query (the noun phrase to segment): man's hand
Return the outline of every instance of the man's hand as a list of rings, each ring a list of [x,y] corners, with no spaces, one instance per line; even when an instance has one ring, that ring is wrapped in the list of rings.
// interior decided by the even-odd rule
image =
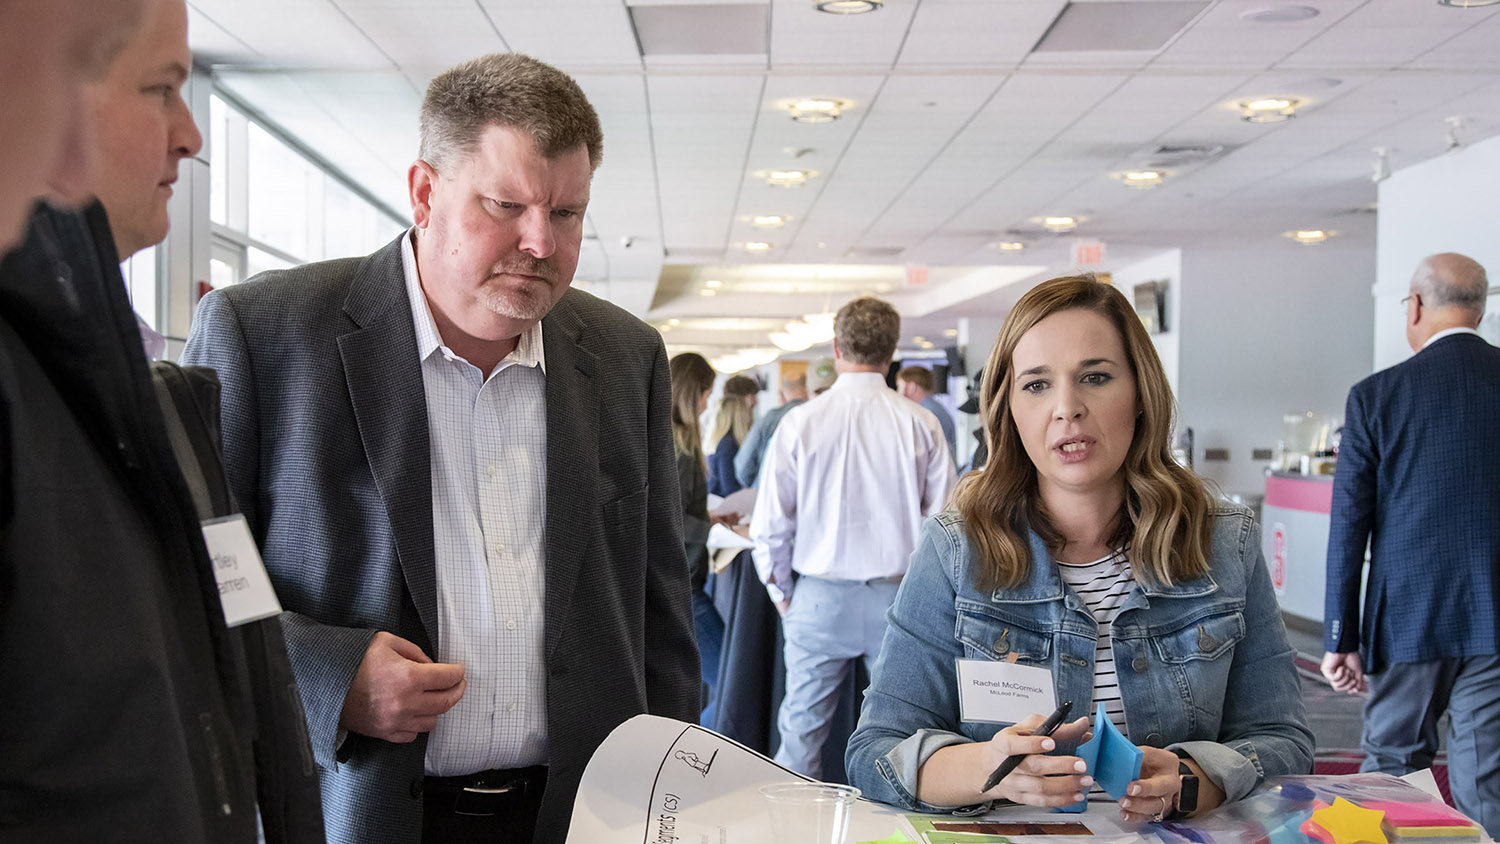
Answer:
[[[774,605],[779,615],[784,618],[791,606],[791,598],[780,601],[773,601]]]
[[[716,524],[721,524],[727,527],[732,528],[740,524],[741,514],[733,512],[725,512],[723,513],[711,513],[709,519],[711,525]]]
[[[463,665],[435,663],[414,643],[386,632],[378,632],[368,648],[346,697],[339,724],[342,729],[397,743],[412,742],[419,733],[432,731],[440,715],[452,708],[461,698],[466,688]]]
[[[1366,691],[1368,687],[1363,671],[1359,654],[1355,652],[1348,653],[1325,653],[1321,666],[1321,671],[1334,690],[1354,694]]]

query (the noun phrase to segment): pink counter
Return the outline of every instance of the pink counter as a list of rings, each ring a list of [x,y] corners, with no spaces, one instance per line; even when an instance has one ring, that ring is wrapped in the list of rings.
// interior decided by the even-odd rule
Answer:
[[[1262,539],[1263,551],[1277,598],[1284,612],[1321,624],[1324,606],[1326,558],[1332,495],[1332,476],[1274,473],[1267,476],[1262,513]]]

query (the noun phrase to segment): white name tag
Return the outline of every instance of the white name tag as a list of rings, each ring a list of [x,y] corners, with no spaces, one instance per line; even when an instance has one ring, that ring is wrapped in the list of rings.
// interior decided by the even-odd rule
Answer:
[[[210,555],[227,625],[233,627],[279,614],[282,610],[245,519],[241,514],[207,521],[202,524],[203,535]]]
[[[961,719],[965,722],[1016,723],[1033,714],[1047,715],[1056,709],[1055,691],[1051,671],[1045,668],[986,660],[958,659],[957,664]]]

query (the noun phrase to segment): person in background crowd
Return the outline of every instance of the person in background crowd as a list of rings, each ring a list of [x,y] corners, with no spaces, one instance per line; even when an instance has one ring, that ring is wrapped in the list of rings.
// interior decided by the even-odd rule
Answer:
[[[84,84],[98,79],[138,25],[144,0],[0,0],[0,98],[6,118],[0,122],[0,257],[17,244],[25,232],[32,203],[45,196],[62,206],[86,201],[94,187],[93,162],[98,153],[94,128],[82,99]]]
[[[907,366],[897,372],[897,392],[904,397],[919,404],[934,414],[942,428],[951,458],[956,454],[955,422],[952,416],[934,394],[934,376],[930,369],[917,366]]]
[[[768,411],[753,423],[734,459],[734,474],[740,485],[747,488],[756,486],[765,450],[775,429],[787,411],[805,402],[808,398],[806,373],[783,378],[779,390],[782,404]]]
[[[1500,352],[1476,333],[1490,288],[1484,268],[1468,257],[1446,252],[1423,259],[1404,298],[1407,340],[1415,356],[1360,381],[1349,391],[1334,483],[1326,573],[1324,674],[1337,691],[1365,691],[1362,770],[1400,775],[1431,766],[1439,747],[1438,721],[1448,713],[1448,781],[1456,806],[1500,837],[1500,641],[1500,518]],[[1365,580],[1363,612],[1360,607],[1361,582]]]
[[[706,408],[717,375],[711,365],[700,354],[685,352],[670,359],[672,402],[672,428],[683,511],[683,541],[691,578],[694,626],[700,661],[700,673],[704,690],[700,723],[711,724],[713,701],[725,628],[723,620],[705,590],[709,566],[706,542],[712,523],[738,521],[737,515],[711,516],[707,507],[708,488],[698,420]]]
[[[856,658],[873,665],[884,632],[885,618],[918,537],[922,520],[940,510],[954,484],[954,470],[935,417],[886,388],[885,375],[900,336],[900,316],[888,302],[867,296],[848,303],[836,314],[834,348],[839,378],[826,395],[787,412],[768,449],[751,523],[755,567],[784,620],[786,693],[777,719],[781,740],[775,761],[816,779],[821,773],[820,756],[837,703],[836,692]]]
[[[726,380],[708,441],[714,444],[714,450],[709,459],[709,492],[720,497],[728,496],[742,488],[736,476],[734,463],[740,447],[754,422],[754,409],[760,387],[753,378],[742,375],[735,375]]]
[[[0,840],[24,842],[160,841],[238,844],[324,841],[322,814],[300,707],[286,685],[291,673],[275,620],[228,627],[197,507],[178,464],[141,346],[119,268],[121,257],[165,238],[167,192],[159,188],[202,143],[180,94],[190,61],[184,0],[147,0],[138,25],[124,26],[113,1],[87,9],[67,1],[50,4],[81,18],[97,15],[117,23],[97,49],[110,57],[103,75],[85,90],[85,121],[98,116],[98,192],[101,198],[80,214],[38,207],[24,244],[0,262],[0,595],[0,823]],[[118,233],[134,226],[137,211],[161,222],[143,240],[123,240]]]
[[[835,359],[824,357],[813,361],[809,366],[806,374],[807,382],[807,387],[811,397],[816,397],[822,394],[832,387],[840,374]]]
[[[643,712],[692,722],[699,716],[700,690],[673,444],[668,363],[659,333],[620,308],[570,287],[578,261],[592,176],[603,155],[599,118],[575,81],[549,65],[520,54],[491,54],[459,64],[432,80],[422,106],[420,156],[407,173],[415,226],[373,254],[268,273],[203,298],[183,359],[217,368],[222,379],[227,473],[287,610],[282,617],[323,783],[330,843],[412,844],[416,842],[562,844],[584,766],[613,727]]]
[[[1295,667],[1249,510],[1215,503],[1199,478],[1170,459],[1173,396],[1151,341],[1123,293],[1089,276],[1054,278],[1027,292],[1008,315],[985,369],[981,414],[992,450],[984,470],[966,475],[954,495],[953,510],[930,520],[890,614],[889,630],[847,754],[849,779],[871,799],[925,812],[981,806],[1000,799],[1057,808],[1081,801],[1093,782],[1072,750],[1088,728],[1087,716],[1065,725],[1050,739],[1030,734],[1045,717],[1039,712],[1009,725],[962,717],[955,660],[1003,661],[1051,672],[1057,702],[1072,701],[1086,715],[1102,704],[1111,722],[1143,752],[1140,776],[1118,804],[1125,822],[1195,815],[1244,796],[1267,777],[1310,772],[1313,749]],[[989,774],[1011,754],[1031,754],[991,790],[981,790]]]

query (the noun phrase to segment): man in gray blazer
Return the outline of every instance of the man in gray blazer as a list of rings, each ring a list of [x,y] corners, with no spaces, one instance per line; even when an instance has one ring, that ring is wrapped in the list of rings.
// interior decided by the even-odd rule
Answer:
[[[563,842],[580,776],[593,751],[615,726],[641,712],[695,720],[699,685],[670,423],[668,366],[659,334],[613,305],[568,288],[577,263],[591,178],[603,148],[598,118],[574,80],[541,62],[519,55],[490,55],[459,65],[434,79],[423,102],[421,155],[408,172],[415,227],[372,255],[269,273],[202,299],[184,360],[216,367],[222,380],[226,467],[287,612],[283,622],[321,774],[329,842]]]

